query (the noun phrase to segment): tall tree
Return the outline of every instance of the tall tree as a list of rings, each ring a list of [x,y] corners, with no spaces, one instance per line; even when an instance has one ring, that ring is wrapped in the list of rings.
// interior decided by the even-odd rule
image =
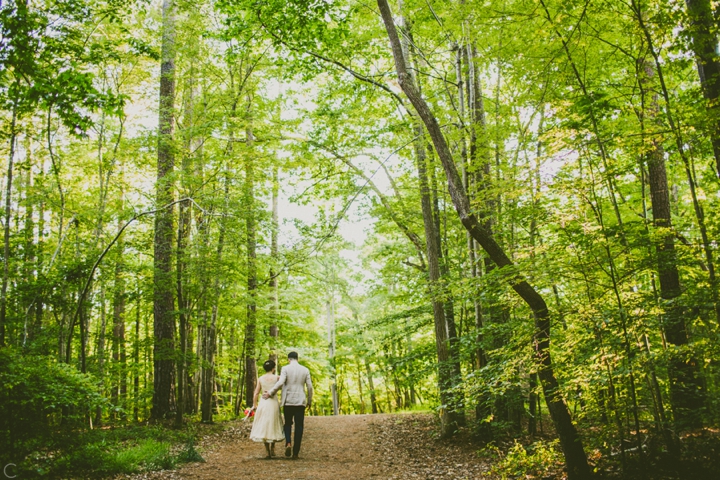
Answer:
[[[168,417],[174,409],[173,387],[174,383],[174,350],[175,316],[173,284],[174,277],[172,264],[174,208],[168,207],[158,211],[155,217],[153,303],[154,323],[154,347],[153,351],[154,373],[154,386],[152,408],[152,417],[157,420]],[[158,209],[172,203],[174,196],[174,178],[175,158],[173,137],[174,131],[174,117],[176,38],[175,22],[176,16],[174,0],[164,0],[162,10],[162,33],[159,108],[159,122],[156,189],[155,197]]]
[[[687,12],[689,21],[686,27],[688,36],[690,37],[691,47],[695,55],[698,74],[704,96],[707,102],[707,121],[715,162],[716,175],[720,180],[720,61],[718,57],[717,14],[709,0],[686,0]]]
[[[447,143],[437,120],[420,94],[407,70],[403,51],[389,5],[386,0],[378,0],[378,4],[391,46],[399,83],[403,91],[410,101],[425,125],[445,171],[451,198],[462,223],[499,267],[514,267],[512,262],[494,239],[483,227],[470,209],[468,198]],[[534,339],[539,375],[544,391],[547,404],[560,439],[568,472],[568,477],[572,480],[592,477],[581,440],[574,425],[554,374],[549,350],[550,336],[550,318],[547,306],[541,295],[521,277],[514,275],[512,287],[528,305],[533,312],[535,319],[535,328]]]
[[[429,178],[428,167],[435,168],[429,163],[422,120],[415,115],[412,115],[413,140],[415,164],[419,184],[421,208],[425,237],[429,294],[432,306],[435,331],[435,339],[438,363],[438,385],[441,403],[441,436],[446,437],[453,435],[464,422],[464,417],[458,396],[452,394],[452,390],[459,382],[459,363],[457,357],[457,349],[449,342],[456,339],[452,306],[446,287],[447,275],[447,268],[444,263],[442,253],[439,216],[436,200],[432,198]],[[403,55],[406,70],[413,73],[410,45],[412,38],[406,21],[402,17],[403,37],[401,44]],[[415,89],[419,89],[417,76],[411,74],[407,81],[412,82]],[[453,328],[448,327],[452,320]]]
[[[704,403],[704,389],[699,374],[699,367],[696,359],[675,349],[681,349],[689,344],[685,308],[679,298],[682,294],[671,214],[670,196],[665,163],[665,154],[660,137],[651,131],[663,127],[658,123],[659,105],[657,93],[651,92],[651,83],[655,75],[652,63],[640,62],[645,75],[639,82],[644,94],[648,97],[645,101],[651,138],[647,140],[649,147],[646,157],[653,219],[653,224],[657,230],[660,238],[656,246],[657,266],[660,289],[660,296],[663,301],[665,310],[663,328],[667,341],[676,348],[668,353],[670,357],[668,366],[670,381],[671,402],[678,430],[701,427],[702,423],[702,411]]]
[[[245,405],[252,405],[253,401],[252,397],[257,381],[256,342],[258,285],[256,247],[257,249],[257,230],[255,214],[255,163],[253,147],[254,141],[252,122],[252,97],[248,96],[248,124],[246,131],[247,152],[245,156],[245,176],[244,197],[246,208],[247,288],[245,342]]]

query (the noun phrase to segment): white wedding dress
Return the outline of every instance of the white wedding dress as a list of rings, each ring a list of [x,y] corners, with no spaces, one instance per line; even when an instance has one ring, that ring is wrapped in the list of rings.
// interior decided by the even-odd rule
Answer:
[[[275,383],[277,377],[273,376],[262,376],[259,380],[261,387],[261,393],[256,412],[254,417],[253,426],[250,435],[250,439],[255,442],[264,442],[268,443],[284,441],[285,439],[282,420],[281,420],[279,403],[276,396],[266,399],[262,399],[262,393],[271,390]]]

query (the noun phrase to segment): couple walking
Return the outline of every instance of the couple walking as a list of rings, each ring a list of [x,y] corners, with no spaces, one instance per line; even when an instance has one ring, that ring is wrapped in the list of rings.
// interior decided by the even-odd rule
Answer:
[[[271,360],[266,361],[263,366],[266,373],[258,379],[258,383],[253,395],[253,407],[256,411],[252,429],[250,435],[250,439],[256,442],[264,442],[268,459],[275,457],[274,443],[285,440],[285,456],[297,460],[300,449],[303,434],[305,409],[311,407],[313,389],[309,370],[298,363],[298,354],[291,351],[288,355],[288,365],[284,366],[279,377],[275,374],[276,370],[275,362]],[[293,423],[295,424],[294,443],[290,441]],[[284,428],[280,415],[280,405],[284,411]],[[279,403],[276,394],[282,388],[281,400]],[[304,391],[307,386],[307,397]]]

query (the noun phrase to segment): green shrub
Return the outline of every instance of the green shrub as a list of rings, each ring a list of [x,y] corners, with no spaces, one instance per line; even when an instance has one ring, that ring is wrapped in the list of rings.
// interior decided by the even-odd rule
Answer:
[[[84,445],[53,463],[51,471],[53,475],[70,475],[78,472],[87,477],[98,477],[119,474],[130,474],[145,471],[172,469],[180,462],[177,456],[171,454],[171,443],[150,439],[143,439],[132,445],[125,445],[97,443]]]
[[[0,460],[19,463],[30,453],[39,449],[65,448],[77,438],[77,433],[87,428],[89,415],[102,401],[94,379],[89,375],[79,373],[76,369],[46,356],[22,355],[12,348],[0,349]]]
[[[191,436],[187,441],[184,447],[180,452],[177,457],[178,461],[181,463],[200,462],[204,462],[205,460],[195,448],[194,441]]]
[[[490,473],[501,476],[504,479],[511,477],[515,477],[529,475],[542,475],[548,472],[562,467],[563,463],[563,458],[562,454],[558,449],[558,441],[555,440],[551,442],[537,441],[526,447],[516,441],[512,447],[503,455],[500,450],[495,447],[488,451],[484,452],[487,456],[489,454],[497,459],[492,468]]]
[[[49,357],[33,355],[22,355],[11,348],[0,349],[0,460],[17,465],[16,472],[24,478],[43,478],[52,477],[75,478],[101,477],[175,468],[180,463],[204,460],[194,448],[194,432],[166,429],[159,426],[133,426],[90,430],[89,417],[103,401],[97,389],[97,382],[92,377],[80,373],[73,367],[60,363]]]

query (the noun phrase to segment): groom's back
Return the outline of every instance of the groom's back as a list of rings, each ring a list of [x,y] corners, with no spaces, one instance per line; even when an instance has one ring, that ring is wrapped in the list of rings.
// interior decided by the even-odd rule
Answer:
[[[292,363],[284,367],[287,377],[286,385],[295,384],[301,386],[305,384],[306,378],[309,374],[309,370],[305,367],[297,362],[292,362]]]
[[[309,379],[310,375],[309,370],[297,362],[292,362],[284,367],[282,372],[286,377],[283,394],[286,398],[281,402],[285,405],[303,405],[307,402],[304,387],[307,383],[310,394],[312,386]]]

